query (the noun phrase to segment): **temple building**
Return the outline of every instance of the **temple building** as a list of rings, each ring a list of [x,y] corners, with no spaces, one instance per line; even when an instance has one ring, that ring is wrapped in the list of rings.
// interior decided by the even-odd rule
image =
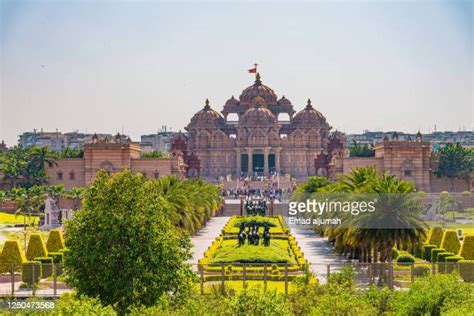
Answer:
[[[188,136],[177,134],[171,149],[184,152],[184,158],[187,164],[187,175],[212,178],[231,175],[256,175],[287,174],[297,178],[304,178],[318,174],[327,175],[329,162],[334,154],[343,150],[343,134],[331,131],[331,127],[321,113],[313,107],[310,98],[302,110],[296,113],[290,100],[283,96],[279,99],[271,88],[263,84],[260,76],[257,72],[254,84],[244,89],[238,100],[232,96],[224,105],[221,114],[211,107],[209,100],[205,101],[204,107],[193,116],[186,128]],[[238,120],[230,120],[229,115],[234,115]],[[288,120],[283,120],[281,116],[286,116]],[[318,160],[319,156],[326,158]]]

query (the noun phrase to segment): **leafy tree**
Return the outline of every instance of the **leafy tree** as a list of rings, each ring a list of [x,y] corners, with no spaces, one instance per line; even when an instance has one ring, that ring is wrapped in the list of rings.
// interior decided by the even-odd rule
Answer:
[[[47,181],[45,166],[47,165],[51,167],[56,164],[57,154],[51,151],[47,148],[29,147],[25,148],[20,146],[15,146],[7,151],[7,153],[0,157],[0,171],[2,171],[5,179],[9,184],[11,189],[19,186],[28,188],[35,185],[44,185]]]
[[[374,157],[375,155],[375,151],[372,145],[368,146],[369,145],[362,145],[358,144],[354,139],[352,142],[352,146],[349,147],[349,156],[352,157]]]
[[[68,283],[76,289],[77,293],[99,298],[104,305],[114,305],[121,314],[134,305],[152,306],[164,295],[171,295],[175,298],[179,298],[188,293],[195,277],[190,267],[186,262],[191,256],[189,238],[174,228],[170,220],[171,208],[169,204],[159,193],[161,189],[158,182],[145,180],[141,175],[133,176],[130,171],[123,171],[110,177],[104,172],[99,172],[96,179],[86,193],[83,209],[77,211],[73,219],[66,223],[66,246],[69,250],[66,261]]]
[[[322,176],[315,176],[309,178],[305,181],[299,186],[297,188],[294,192],[308,194],[316,192],[320,189],[325,187],[329,185],[330,183],[328,179],[326,177]]]
[[[468,181],[470,178],[470,173],[474,171],[474,150],[472,149],[465,148],[459,143],[454,144],[450,143],[440,149],[437,156],[438,162],[438,166],[436,173],[438,177],[447,177],[450,182],[450,191],[454,191],[454,182],[456,178]]]
[[[85,188],[83,187],[75,187],[65,192],[65,197],[70,199],[73,200],[74,205],[72,209],[77,210],[79,207],[80,202],[84,196],[85,192]]]
[[[83,158],[84,154],[84,153],[83,149],[75,149],[70,147],[66,147],[63,152],[60,153],[60,158]]]
[[[149,152],[145,152],[141,153],[141,158],[165,158],[169,157],[169,153],[160,151],[153,151]]]

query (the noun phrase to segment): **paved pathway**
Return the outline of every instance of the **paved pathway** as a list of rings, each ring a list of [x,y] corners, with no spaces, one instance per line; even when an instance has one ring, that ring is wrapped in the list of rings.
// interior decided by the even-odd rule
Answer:
[[[311,263],[310,267],[313,273],[314,273],[321,283],[326,283],[327,269],[327,265],[331,264],[330,271],[333,272],[338,271],[343,266],[349,263],[347,259],[342,256],[335,254],[333,246],[326,239],[319,236],[306,225],[296,225],[289,225],[292,234],[295,238],[303,253],[305,258]],[[286,217],[287,224],[289,222]]]
[[[191,241],[193,245],[192,249],[193,257],[189,262],[193,264],[197,264],[198,260],[202,258],[203,254],[221,232],[225,224],[229,219],[230,217],[225,216],[219,217],[215,216],[205,226],[192,237]]]

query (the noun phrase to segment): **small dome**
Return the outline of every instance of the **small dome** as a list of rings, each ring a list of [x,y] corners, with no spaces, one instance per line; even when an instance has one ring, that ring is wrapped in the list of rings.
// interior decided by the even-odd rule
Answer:
[[[277,119],[273,113],[269,109],[264,106],[264,101],[262,97],[256,96],[252,102],[256,105],[249,109],[243,114],[239,123],[241,125],[250,125],[254,126],[263,125],[268,125],[277,124]]]
[[[250,86],[243,90],[243,91],[239,98],[241,103],[247,103],[245,104],[251,103],[254,98],[258,96],[262,97],[267,104],[275,104],[277,101],[277,97],[274,91],[270,87],[263,85],[260,79],[260,75],[261,74],[257,73],[255,83],[251,86]]]
[[[227,100],[224,106],[227,107],[234,107],[239,105],[239,101],[232,96],[231,98]]]
[[[326,120],[324,116],[318,111],[312,107],[310,98],[308,102],[306,107],[295,115],[292,121],[293,124],[299,127],[313,127],[317,126],[326,125]]]
[[[204,108],[199,111],[191,118],[190,127],[219,127],[225,124],[224,118],[217,112],[210,107],[208,98],[206,101]]]
[[[281,96],[283,97],[279,100],[278,99],[278,103],[277,101],[278,105],[286,106],[290,106],[292,105],[290,99],[289,101],[286,97],[285,99],[285,96]]]

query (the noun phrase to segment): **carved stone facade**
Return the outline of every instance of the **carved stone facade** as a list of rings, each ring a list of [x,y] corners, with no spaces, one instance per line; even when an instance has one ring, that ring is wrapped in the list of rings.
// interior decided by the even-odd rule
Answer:
[[[173,147],[185,153],[185,160],[190,166],[190,156],[194,159],[193,166],[188,169],[188,176],[198,175],[212,178],[229,175],[254,175],[289,174],[297,178],[304,178],[318,174],[327,174],[327,165],[334,153],[342,151],[343,137],[341,133],[331,133],[331,127],[322,114],[313,107],[309,98],[305,108],[296,113],[291,102],[283,96],[279,100],[273,90],[262,83],[258,72],[254,84],[244,89],[238,100],[232,96],[224,105],[221,114],[212,109],[207,99],[204,107],[194,115],[186,128],[189,136],[185,140],[181,134],[174,142]],[[229,114],[237,117],[236,121],[229,120]],[[282,115],[290,117],[286,121],[279,119]],[[186,149],[181,148],[184,139],[186,143]],[[319,156],[327,158],[317,160]]]
[[[102,138],[96,135],[92,139],[92,141],[84,145],[84,158],[63,158],[57,160],[57,164],[46,169],[50,184],[56,184],[63,183],[66,189],[81,186],[86,186],[93,181],[96,175],[99,170],[104,170],[111,174],[115,173],[123,169],[129,169],[134,172],[143,174],[147,179],[153,179],[172,174],[181,176],[185,176],[187,167],[181,154],[177,153],[173,154],[171,158],[141,158],[139,144],[131,141],[131,140],[118,134],[110,139],[106,137]]]

